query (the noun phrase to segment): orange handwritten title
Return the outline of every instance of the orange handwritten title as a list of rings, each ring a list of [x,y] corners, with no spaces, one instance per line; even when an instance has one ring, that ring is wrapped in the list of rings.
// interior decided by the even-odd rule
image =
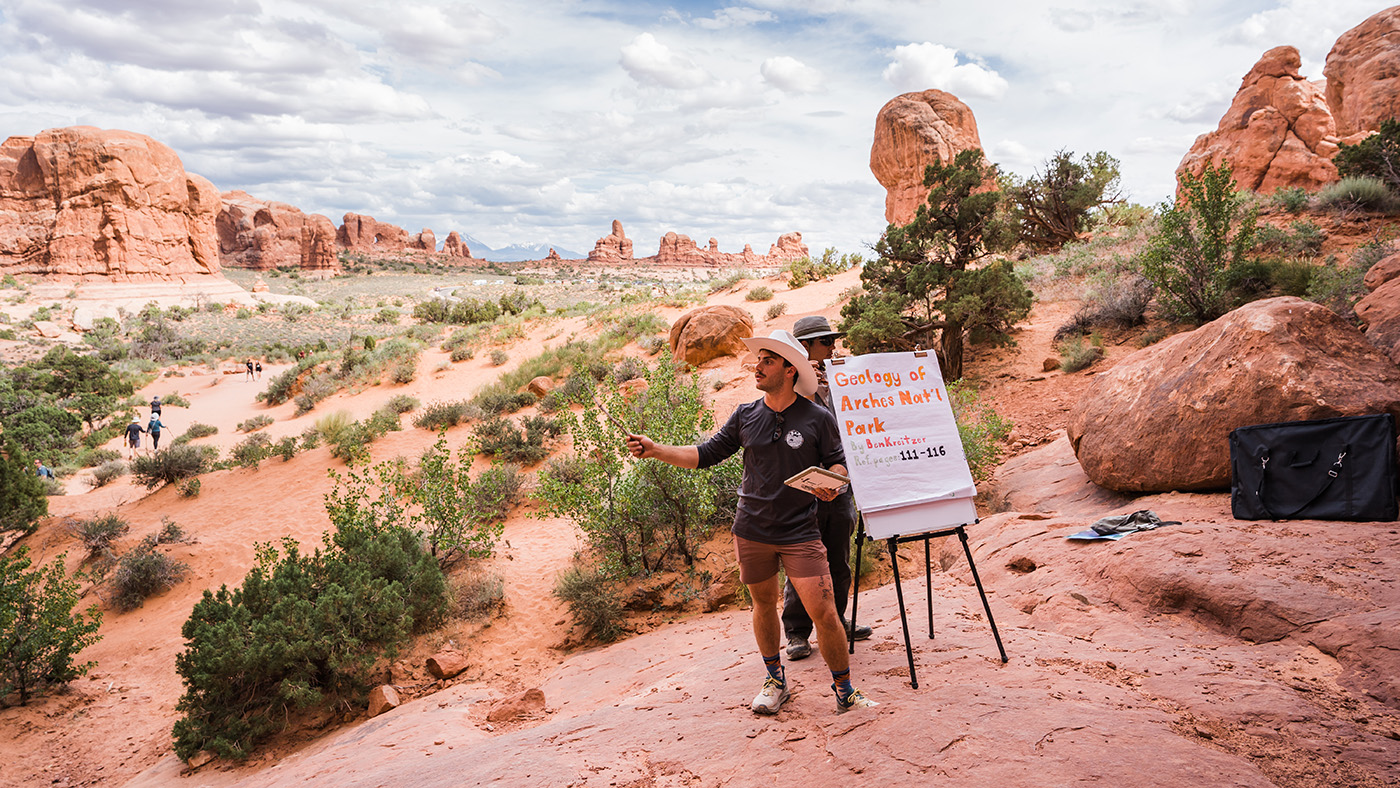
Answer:
[[[843,414],[862,409],[882,409],[905,405],[917,405],[944,400],[939,386],[908,390],[903,389],[905,376],[898,372],[876,372],[867,370],[859,373],[836,372],[830,377],[837,389],[859,386],[880,386],[897,391],[886,394],[868,393],[854,396],[843,394],[841,398],[841,409]],[[885,433],[885,422],[880,418],[872,415],[869,421],[846,419],[843,425],[847,436]],[[926,379],[926,370],[922,365],[908,372],[908,381],[914,385]]]

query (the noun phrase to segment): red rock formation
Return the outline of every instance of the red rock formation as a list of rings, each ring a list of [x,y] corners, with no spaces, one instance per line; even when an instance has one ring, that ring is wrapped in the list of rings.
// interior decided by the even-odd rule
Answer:
[[[1331,159],[1339,149],[1336,126],[1321,87],[1298,74],[1301,63],[1298,51],[1293,46],[1281,46],[1267,51],[1244,78],[1231,106],[1214,131],[1199,136],[1177,169],[1178,179],[1185,171],[1199,176],[1208,163],[1229,163],[1239,187],[1268,194],[1280,187],[1300,187],[1313,191],[1339,178]]]
[[[1364,284],[1371,292],[1354,306],[1354,311],[1365,327],[1365,333],[1368,340],[1396,363],[1400,365],[1400,254],[1394,254],[1380,260],[1365,275]]]
[[[313,214],[308,216],[300,231],[300,264],[303,269],[309,271],[340,271],[336,227],[329,218],[318,214]]]
[[[454,230],[449,233],[444,243],[442,251],[444,254],[455,257],[471,258],[469,247],[462,241],[460,233]]]
[[[800,232],[792,232],[781,235],[776,243],[770,247],[768,257],[771,262],[787,262],[809,256],[809,250],[806,244],[802,242],[802,236]]]
[[[423,228],[420,233],[410,239],[409,248],[432,252],[436,252],[437,248],[436,236],[430,228]]]
[[[1093,483],[1118,491],[1153,492],[1219,489],[1230,484],[1228,433],[1243,425],[1384,412],[1400,415],[1400,367],[1377,351],[1354,327],[1325,307],[1292,296],[1255,301],[1191,332],[1179,334],[1132,355],[1093,379],[1070,415],[1067,432],[1081,466]]]
[[[215,218],[219,208],[219,192],[207,179],[187,173],[174,150],[148,137],[131,132],[80,126],[46,130],[34,136],[12,136],[0,146],[0,273],[61,275],[118,282],[167,281],[220,272]]]
[[[1327,56],[1324,72],[1326,80],[1326,96],[1336,123],[1337,133],[1343,137],[1377,130],[1382,121],[1400,116],[1400,5],[1377,13],[1341,36]]]
[[[887,190],[885,218],[890,223],[902,225],[912,220],[916,210],[928,197],[928,188],[923,186],[923,177],[926,166],[939,161],[950,162],[960,151],[981,148],[976,121],[970,108],[950,93],[934,89],[901,95],[887,102],[877,115],[874,141],[870,152],[870,168],[877,179]]]
[[[693,310],[679,317],[670,330],[669,343],[673,358],[697,367],[713,359],[728,355],[740,356],[748,350],[742,340],[753,335],[754,322],[751,315],[745,310],[725,305],[710,305]]]
[[[709,258],[701,251],[693,240],[686,235],[668,232],[661,238],[656,259],[658,265],[686,267],[704,267],[709,265]]]
[[[338,233],[338,240],[341,246],[356,251],[399,251],[410,247],[410,238],[408,233],[400,227],[376,220],[372,217],[353,213],[346,213]]]
[[[297,266],[313,270],[337,270],[338,266],[334,247],[335,227],[326,216],[303,213],[299,208],[285,203],[259,200],[240,190],[221,194],[221,209],[216,220],[221,263],[226,266],[263,270],[287,266]],[[330,226],[332,248],[328,250],[312,247],[315,259],[308,259],[307,238],[320,231],[313,224]]]
[[[615,264],[633,259],[633,242],[626,237],[621,222],[615,219],[612,223],[611,233],[601,238],[595,243],[595,247],[588,255],[588,260],[595,263],[608,264]]]

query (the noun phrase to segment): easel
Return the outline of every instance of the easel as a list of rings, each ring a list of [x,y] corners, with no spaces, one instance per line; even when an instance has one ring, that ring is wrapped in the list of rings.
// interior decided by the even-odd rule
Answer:
[[[956,526],[918,534],[890,537],[886,540],[894,573],[897,597],[912,688],[918,689],[908,618],[906,613],[897,553],[898,543],[924,542],[927,606],[929,638],[934,639],[933,608],[931,577],[931,540],[956,534],[961,543],[1003,663],[1008,660],[969,546],[964,523]],[[863,514],[858,521],[855,570],[853,574],[853,583],[849,638],[851,638],[857,621],[859,579],[863,544],[866,540]],[[848,639],[849,653],[854,653],[855,646],[854,639]]]

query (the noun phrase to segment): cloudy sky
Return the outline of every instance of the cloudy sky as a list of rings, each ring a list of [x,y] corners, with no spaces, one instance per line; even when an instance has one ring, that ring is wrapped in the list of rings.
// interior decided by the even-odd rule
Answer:
[[[444,236],[455,228],[493,246],[547,241],[583,253],[620,218],[640,255],[654,254],[660,235],[673,230],[736,252],[747,242],[763,253],[782,231],[799,230],[812,248],[862,252],[883,230],[883,192],[867,166],[875,116],[884,103],[900,93],[937,87],[955,93],[973,109],[990,159],[1025,176],[1057,150],[1107,151],[1121,160],[1126,191],[1135,202],[1156,203],[1172,192],[1174,168],[1197,135],[1215,127],[1245,73],[1266,49],[1285,43],[1300,48],[1304,74],[1317,79],[1335,38],[1384,6],[1357,0],[1020,0],[754,0],[742,4],[600,0],[367,1],[357,0],[0,0],[0,132],[9,137],[75,123],[138,131],[172,146],[190,169],[217,184],[333,217],[352,211]]]

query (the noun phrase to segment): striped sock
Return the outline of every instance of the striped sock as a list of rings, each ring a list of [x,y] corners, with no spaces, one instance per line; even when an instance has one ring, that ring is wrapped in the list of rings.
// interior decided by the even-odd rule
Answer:
[[[762,657],[769,676],[778,681],[785,684],[785,673],[781,664],[781,655],[779,654],[770,657],[766,656]]]
[[[832,671],[833,685],[839,698],[844,698],[849,697],[854,690],[850,678],[850,668],[842,671]]]

